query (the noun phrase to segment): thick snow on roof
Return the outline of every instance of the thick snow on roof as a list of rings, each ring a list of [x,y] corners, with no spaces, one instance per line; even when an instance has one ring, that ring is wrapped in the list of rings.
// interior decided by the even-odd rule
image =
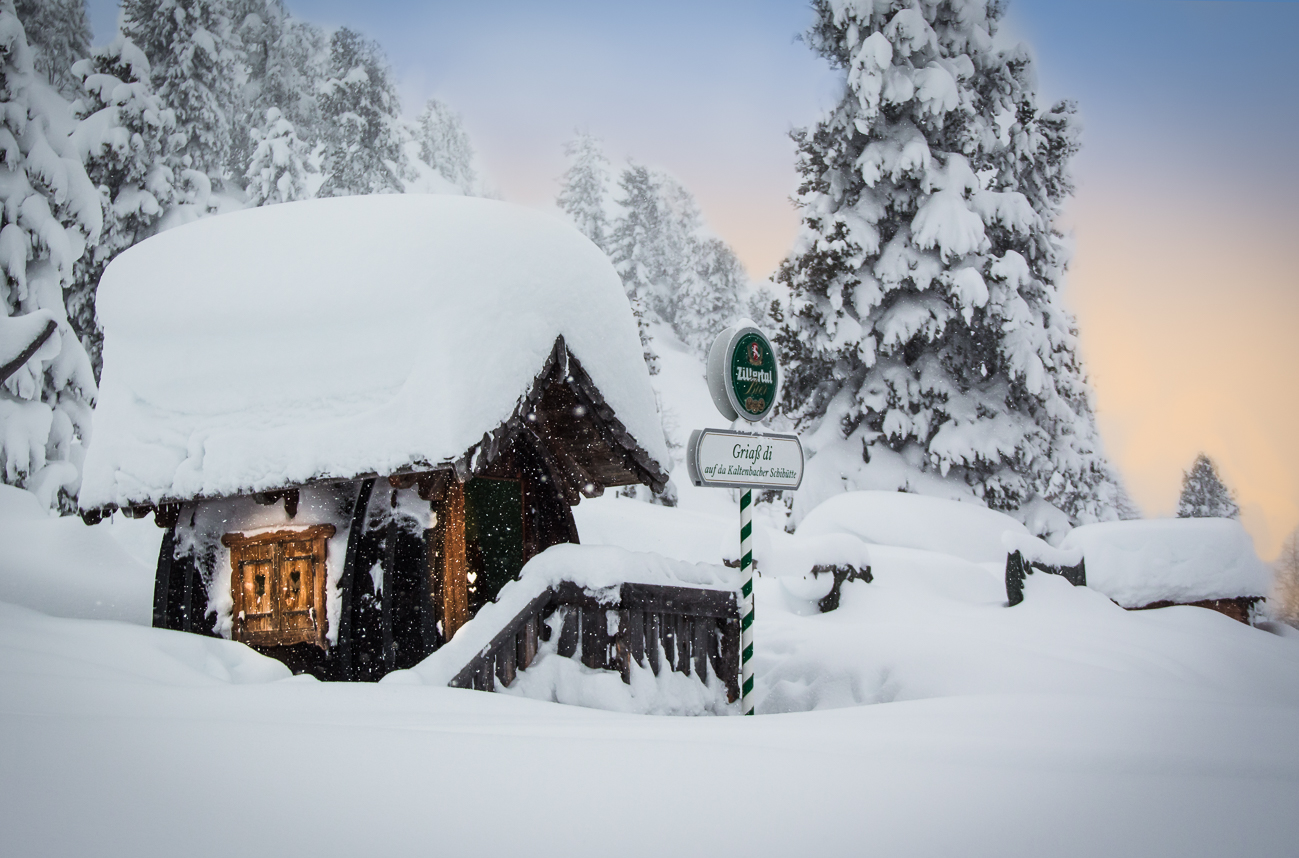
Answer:
[[[1081,549],[1085,558],[1087,585],[1125,607],[1136,608],[1164,600],[1182,604],[1211,599],[1266,596],[1271,574],[1256,555],[1251,538],[1236,520],[1216,518],[1188,518],[1098,523],[1075,528],[1062,540],[1062,549]]]
[[[556,216],[489,200],[446,196],[392,195],[318,200],[252,209],[204,219],[160,234],[125,252],[108,267],[99,286],[98,310],[105,332],[104,370],[80,499],[83,508],[265,490],[319,478],[390,472],[415,463],[452,461],[510,416],[561,335],[629,432],[651,457],[669,463],[635,324],[618,276],[600,250]]]

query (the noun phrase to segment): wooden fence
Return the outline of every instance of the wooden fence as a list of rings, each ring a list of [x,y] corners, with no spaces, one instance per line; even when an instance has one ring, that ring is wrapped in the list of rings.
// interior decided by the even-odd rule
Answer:
[[[574,583],[564,582],[539,594],[471,661],[448,683],[452,687],[494,691],[498,680],[507,687],[534,660],[541,640],[549,640],[553,628],[558,628],[557,653],[565,658],[577,655],[588,668],[615,670],[629,683],[631,662],[650,669],[657,675],[665,668],[706,680],[709,670],[725,684],[731,703],[739,698],[740,649],[740,619],[735,592],[694,588],[625,583],[617,587],[612,599],[606,594],[599,600]]]
[[[1081,560],[1076,566],[1053,566],[1034,560],[1028,560],[1021,551],[1008,553],[1006,565],[1005,578],[1008,606],[1013,607],[1023,601],[1023,587],[1026,576],[1034,570],[1062,576],[1075,586],[1086,586],[1085,560]]]

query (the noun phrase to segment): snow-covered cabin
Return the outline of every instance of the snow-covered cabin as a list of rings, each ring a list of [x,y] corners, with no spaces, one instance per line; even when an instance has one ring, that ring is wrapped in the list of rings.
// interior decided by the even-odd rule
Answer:
[[[1222,518],[1178,518],[1097,523],[1074,528],[1061,543],[1062,551],[1078,553],[1085,557],[1087,585],[1105,595],[1124,608],[1133,610],[1188,605],[1213,609],[1241,622],[1249,623],[1255,605],[1267,595],[1271,576],[1255,551],[1252,540],[1238,521]]]
[[[489,200],[444,196],[396,195],[319,200],[264,207],[205,219],[156,235],[122,254],[105,271],[97,307],[105,333],[104,369],[79,501],[88,521],[116,508],[138,518],[151,512],[166,531],[157,571],[154,625],[235,638],[320,676],[362,680],[414,664],[447,640],[536,554],[553,544],[578,541],[570,506],[613,486],[644,484],[661,490],[668,458],[635,322],[618,276],[606,257],[576,230],[554,216]]]

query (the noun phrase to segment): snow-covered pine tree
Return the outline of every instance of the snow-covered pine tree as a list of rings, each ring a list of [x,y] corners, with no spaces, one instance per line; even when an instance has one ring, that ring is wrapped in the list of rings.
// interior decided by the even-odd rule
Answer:
[[[72,510],[79,483],[83,440],[88,439],[90,409],[97,391],[89,360],[67,322],[63,291],[85,246],[97,242],[102,225],[101,197],[87,176],[68,135],[73,123],[70,106],[38,78],[26,37],[11,0],[0,0],[0,158],[0,200],[4,214],[0,237],[0,407],[0,455],[5,483],[30,489],[46,506]]]
[[[1299,629],[1299,528],[1295,528],[1283,542],[1280,554],[1273,565],[1275,580],[1273,598],[1269,600],[1272,613],[1277,619]]]
[[[402,192],[406,170],[403,164],[403,134],[398,97],[381,50],[377,44],[345,26],[334,33],[330,43],[330,62],[326,77],[320,86],[320,99],[323,143],[322,168],[325,179],[317,194],[322,197],[361,194]]]
[[[1029,50],[993,43],[1002,4],[980,0],[891,3],[814,0],[815,21],[805,41],[846,76],[843,98],[814,128],[797,132],[803,236],[777,275],[792,293],[779,339],[787,369],[781,410],[805,430],[834,426],[843,450],[856,450],[858,473],[842,475],[850,488],[865,474],[873,453],[888,450],[914,473],[932,473],[952,491],[967,491],[996,508],[1013,508],[1035,491],[1079,521],[1112,518],[1115,487],[1100,446],[1077,349],[1076,325],[1060,299],[1066,252],[1051,225],[1071,188],[1067,162],[1077,148],[1073,106],[1063,102],[1047,110],[1038,106]]]
[[[186,167],[216,177],[229,174],[233,137],[232,124],[242,110],[245,69],[240,42],[232,27],[230,0],[122,0],[121,32],[148,57],[154,91],[175,114],[176,127],[170,148]]]
[[[1239,508],[1230,489],[1223,483],[1212,460],[1205,453],[1199,453],[1188,472],[1184,472],[1182,489],[1177,508],[1177,518],[1203,517],[1239,518]]]
[[[17,16],[22,23],[34,58],[34,69],[53,86],[66,96],[75,98],[79,82],[72,72],[73,63],[89,55],[91,34],[86,12],[85,0],[16,0],[15,7]]]
[[[254,127],[249,134],[255,146],[246,175],[248,182],[246,189],[249,205],[256,206],[286,202],[305,198],[308,194],[305,160],[309,154],[304,143],[297,137],[293,124],[282,116],[278,108],[268,108],[263,125],[264,130]]]
[[[475,156],[472,144],[459,115],[446,104],[438,99],[429,99],[414,128],[415,138],[419,145],[419,159],[468,196],[483,196],[481,182],[474,164]]]
[[[611,168],[598,139],[586,132],[578,132],[576,136],[565,144],[564,151],[569,161],[569,165],[561,180],[561,188],[556,203],[578,229],[600,248],[609,252],[609,221]]]
[[[716,333],[740,315],[741,289],[748,279],[734,254],[724,242],[706,233],[695,198],[674,178],[633,162],[620,175],[619,213],[609,234],[607,251],[622,277],[627,294],[639,300],[647,312],[646,325],[655,318],[668,323],[679,337],[703,356]]]
[[[692,275],[686,278],[676,302],[673,327],[678,336],[703,358],[718,333],[736,320],[741,313],[741,296],[747,290],[748,276],[734,251],[722,239],[695,234],[690,236]]]
[[[245,176],[257,144],[251,139],[251,128],[264,128],[268,109],[276,108],[284,120],[291,124],[297,137],[309,152],[320,138],[318,89],[324,78],[329,56],[327,41],[319,27],[290,15],[281,0],[233,0],[234,18],[247,69],[243,93],[241,118],[235,131],[231,161],[234,175]]]
[[[95,315],[95,294],[102,271],[117,254],[151,234],[159,219],[175,201],[174,166],[165,149],[175,126],[174,114],[151,89],[149,63],[141,50],[123,36],[118,36],[110,45],[93,49],[90,57],[74,64],[73,72],[81,83],[82,94],[72,107],[80,120],[72,138],[90,179],[103,195],[105,217],[100,241],[88,248],[75,264],[73,283],[67,292],[68,318],[89,355],[98,378],[101,360],[102,336]]]

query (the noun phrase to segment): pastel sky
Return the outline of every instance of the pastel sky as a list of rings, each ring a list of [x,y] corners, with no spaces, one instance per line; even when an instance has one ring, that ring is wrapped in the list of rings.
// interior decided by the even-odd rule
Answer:
[[[1061,224],[1076,246],[1066,296],[1078,320],[1105,444],[1146,515],[1172,515],[1183,471],[1202,449],[1218,462],[1263,556],[1274,556],[1284,535],[1299,523],[1299,276],[1289,257],[1299,241],[1299,158],[1299,76],[1294,63],[1299,4],[1236,2],[1058,2],[1011,0],[1004,31],[1033,45],[1043,97],[1076,99],[1084,124],[1083,151],[1074,163],[1077,192]],[[735,247],[755,278],[766,277],[794,242],[799,217],[788,200],[796,184],[789,129],[809,124],[835,99],[840,83],[795,37],[812,17],[801,0],[666,0],[654,3],[497,1],[489,4],[403,0],[287,0],[292,13],[326,27],[352,25],[386,49],[407,111],[416,114],[427,96],[440,97],[461,112],[490,178],[505,198],[531,205],[551,205],[563,167],[562,144],[579,127],[600,136],[614,159],[630,157],[671,171],[695,193],[712,228]],[[117,13],[116,0],[91,0],[97,43],[113,35]]]

